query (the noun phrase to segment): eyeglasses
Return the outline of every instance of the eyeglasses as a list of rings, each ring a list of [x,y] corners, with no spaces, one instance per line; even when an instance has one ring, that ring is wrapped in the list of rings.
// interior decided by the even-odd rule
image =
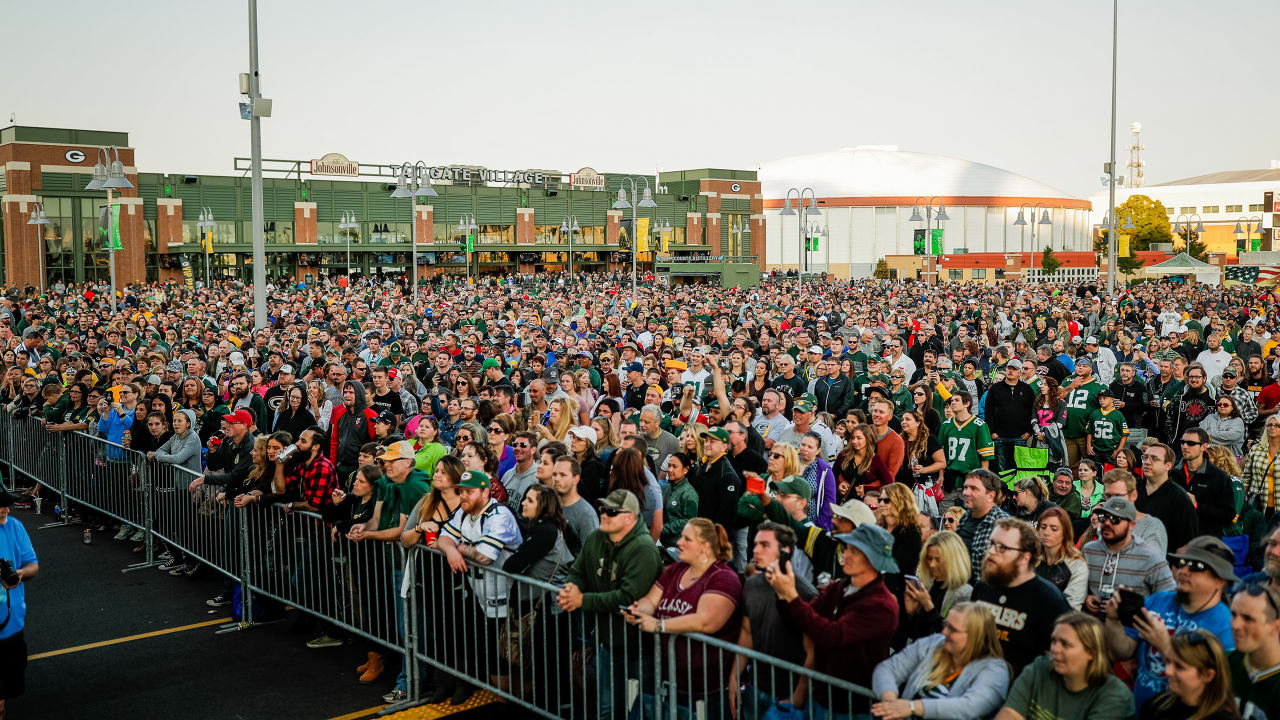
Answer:
[[[527,443],[522,443],[518,442],[514,443],[512,447],[516,449],[527,449],[532,447],[532,445]]]
[[[953,517],[946,517],[943,521],[943,525],[953,525],[957,522],[957,518]]]
[[[1280,428],[1280,422],[1269,422],[1265,423],[1266,427],[1271,428]]]
[[[1117,525],[1128,520],[1106,513],[1098,513],[1098,517],[1101,522],[1112,525]]]
[[[489,427],[488,430],[491,434],[496,433],[505,434],[505,430],[499,426]]]
[[[1058,467],[1055,472],[1055,476],[1060,475],[1074,476],[1073,470],[1071,468],[1063,466],[1064,467]]]
[[[1176,569],[1180,569],[1187,568],[1193,571],[1200,572],[1209,571],[1208,567],[1203,561],[1189,560],[1185,558],[1173,558],[1170,564]]]
[[[990,541],[988,551],[989,553],[993,552],[998,554],[1002,554],[1010,551],[1017,552],[1023,552],[1020,548],[1013,547],[1005,545],[997,541]]]

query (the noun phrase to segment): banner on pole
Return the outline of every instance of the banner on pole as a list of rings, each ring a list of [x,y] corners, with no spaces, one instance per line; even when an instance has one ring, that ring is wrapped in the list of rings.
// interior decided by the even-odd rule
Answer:
[[[941,228],[931,229],[932,237],[932,255],[939,255],[943,254],[943,229]]]
[[[111,207],[111,246],[113,250],[119,251],[123,249],[120,230],[120,220],[121,206],[114,203]]]

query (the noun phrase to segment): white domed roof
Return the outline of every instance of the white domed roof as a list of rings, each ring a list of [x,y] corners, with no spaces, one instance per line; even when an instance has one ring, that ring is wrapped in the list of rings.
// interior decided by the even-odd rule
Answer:
[[[862,197],[972,196],[1074,198],[1068,193],[1018,174],[980,163],[946,156],[898,150],[896,146],[865,145],[836,151],[791,157],[762,164],[758,172],[766,199],[781,199],[790,187],[811,187],[819,198]]]

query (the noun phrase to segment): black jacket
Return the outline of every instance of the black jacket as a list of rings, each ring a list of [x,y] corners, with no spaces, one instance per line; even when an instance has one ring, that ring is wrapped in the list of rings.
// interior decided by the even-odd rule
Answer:
[[[1191,499],[1174,478],[1175,471],[1170,472],[1170,478],[1156,490],[1154,494],[1148,495],[1145,480],[1139,479],[1137,483],[1138,498],[1135,504],[1138,511],[1151,515],[1162,521],[1166,530],[1169,550],[1175,552],[1193,538],[1200,534],[1198,517]]]
[[[693,485],[699,496],[698,516],[707,518],[723,526],[727,531],[731,531],[735,525],[738,501],[744,490],[744,482],[738,478],[727,453],[713,462],[702,464],[693,480]]]
[[[990,385],[987,393],[984,417],[990,431],[1001,438],[1014,439],[1032,431],[1032,422],[1036,393],[1027,383],[1020,381],[1011,386],[1002,379]]]
[[[229,436],[215,449],[208,454],[205,482],[211,485],[223,485],[240,486],[247,477],[252,466],[251,452],[255,439],[252,433],[248,432],[239,444],[234,443]]]
[[[1117,378],[1109,386],[1117,403],[1123,402],[1124,406],[1121,410],[1129,429],[1146,428],[1146,414],[1151,410],[1150,405],[1151,396],[1145,384],[1141,381],[1135,378],[1132,383],[1127,385]]]
[[[851,381],[846,375],[841,374],[833,379],[828,376],[818,378],[814,385],[814,393],[817,399],[817,410],[829,412],[836,418],[843,418],[845,414],[854,405],[854,394]]]
[[[1185,465],[1185,460],[1178,463],[1170,473],[1170,479],[1192,495],[1195,499],[1196,511],[1199,522],[1199,534],[1221,537],[1225,528],[1230,524],[1235,516],[1234,501],[1234,493],[1229,475],[1206,459],[1198,472],[1190,471]]]

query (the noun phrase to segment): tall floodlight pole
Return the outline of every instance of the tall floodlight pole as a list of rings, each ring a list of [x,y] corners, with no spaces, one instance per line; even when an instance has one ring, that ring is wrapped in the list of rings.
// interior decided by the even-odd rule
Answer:
[[[251,195],[252,217],[251,238],[253,254],[254,320],[255,331],[264,328],[267,323],[266,296],[266,270],[262,170],[261,133],[260,118],[270,116],[270,101],[263,101],[261,96],[258,57],[257,0],[248,0],[249,22],[249,74],[248,78],[249,118],[251,129]]]
[[[1116,118],[1117,76],[1116,72],[1118,41],[1118,0],[1113,0],[1113,41],[1112,64],[1110,141],[1110,160],[1108,164],[1109,213],[1110,219],[1108,227],[1108,260],[1107,291],[1109,295],[1116,290],[1117,267],[1117,247],[1115,221],[1115,197],[1116,179],[1115,174],[1116,152]]]

